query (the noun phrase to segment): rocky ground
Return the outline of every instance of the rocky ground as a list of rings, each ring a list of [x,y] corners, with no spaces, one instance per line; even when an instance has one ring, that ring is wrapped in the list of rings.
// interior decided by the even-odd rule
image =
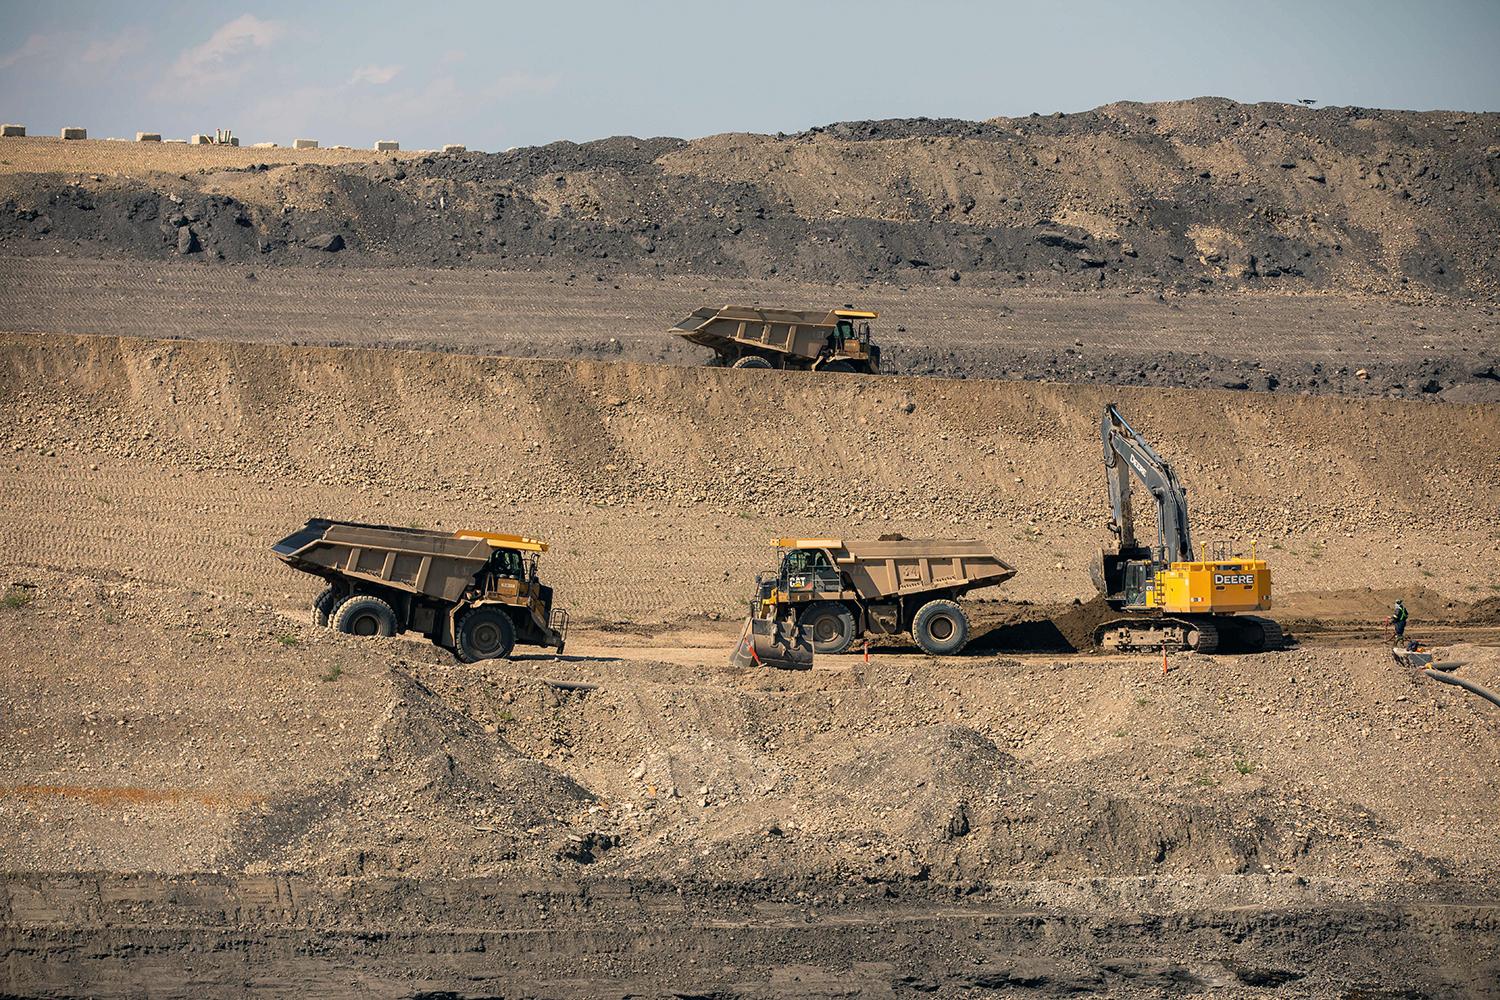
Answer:
[[[654,992],[773,996],[801,980],[821,996],[850,968],[868,996],[1024,986],[1040,994],[1156,995],[1162,988],[1220,995],[1342,996],[1394,980],[1436,996],[1485,995],[1494,983],[1495,788],[1499,750],[1492,707],[1395,664],[1381,649],[1318,646],[1255,657],[1172,656],[1168,674],[1153,657],[980,654],[936,660],[901,652],[828,658],[803,675],[732,669],[718,645],[617,645],[606,630],[578,635],[575,652],[466,666],[419,642],[344,638],[258,601],[229,600],[107,575],[34,571],[24,597],[0,609],[7,684],[0,710],[20,722],[0,747],[0,835],[7,844],[4,894],[11,984],[125,994],[144,985],[170,993],[244,974],[274,990],[306,977],[343,996],[381,990],[538,988],[549,994]],[[1500,688],[1498,647],[1456,645],[1463,677]],[[502,957],[545,928],[555,956],[524,977]],[[611,943],[624,928],[676,956],[671,961]],[[181,963],[125,960],[148,937],[156,954],[204,952]],[[250,935],[264,964],[247,970],[224,947]],[[1375,941],[1393,951],[1381,979],[1367,965]],[[958,948],[931,939],[961,927],[978,930]],[[703,923],[720,926],[724,951],[701,939]],[[472,968],[462,956],[478,947],[497,959]],[[560,691],[554,680],[591,682],[591,691]],[[390,965],[412,948],[428,956],[414,965]],[[1142,913],[1170,923],[1141,934]],[[69,942],[92,941],[86,959]]]
[[[1112,392],[1188,479],[1199,534],[1255,542],[1270,560],[1296,649],[1255,657],[1106,657],[1087,648],[1088,558],[1103,536],[1097,387],[896,377],[812,377],[621,363],[539,361],[414,352],[25,334],[0,339],[0,498],[7,592],[0,613],[8,736],[0,740],[0,840],[6,844],[1,913],[13,992],[184,994],[240,981],[283,992],[299,981],[336,994],[723,995],[973,993],[1020,985],[1038,994],[1351,996],[1393,982],[1431,996],[1485,995],[1495,984],[1496,714],[1485,702],[1394,664],[1378,624],[1394,594],[1408,597],[1419,637],[1442,643],[1464,678],[1500,687],[1500,535],[1494,406],[1136,388]],[[314,513],[424,526],[517,529],[553,542],[542,568],[580,624],[564,657],[523,649],[514,660],[466,666],[420,641],[347,639],[307,623],[315,584],[272,559],[269,543]],[[792,674],[730,668],[726,656],[753,571],[768,564],[774,534],[828,531],[831,509],[847,533],[979,534],[1022,572],[970,605],[978,635],[967,655],[931,660],[896,644]],[[1425,456],[1421,467],[1385,459],[1373,443]],[[555,958],[519,962],[542,932]]]

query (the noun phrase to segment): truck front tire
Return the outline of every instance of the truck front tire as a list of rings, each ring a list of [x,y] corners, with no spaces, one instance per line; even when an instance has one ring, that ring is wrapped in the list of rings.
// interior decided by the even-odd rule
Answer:
[[[514,624],[506,613],[494,607],[473,608],[465,613],[457,624],[454,652],[462,662],[471,663],[482,660],[509,657],[515,642]]]
[[[846,606],[831,601],[812,604],[799,618],[797,624],[810,629],[815,653],[838,654],[846,652],[853,644],[855,639],[855,618]]]
[[[397,631],[396,615],[390,605],[382,599],[369,595],[355,595],[339,604],[331,619],[331,627],[336,631],[346,634],[365,637],[392,637]]]
[[[962,649],[969,637],[969,624],[963,612],[954,601],[941,599],[928,602],[918,610],[913,620],[912,633],[917,645],[928,655],[950,655]]]

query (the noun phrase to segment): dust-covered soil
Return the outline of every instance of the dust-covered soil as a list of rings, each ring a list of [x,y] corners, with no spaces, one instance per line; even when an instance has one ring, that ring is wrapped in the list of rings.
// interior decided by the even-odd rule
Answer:
[[[979,537],[1023,570],[1003,596],[1042,602],[1092,595],[1087,569],[1108,515],[1098,434],[1099,411],[1109,398],[1176,464],[1190,491],[1195,537],[1258,548],[1272,563],[1278,592],[1430,586],[1460,603],[1488,596],[1500,573],[1500,423],[1494,406],[1135,389],[895,377],[839,376],[399,352],[137,339],[0,336],[0,543],[17,563],[130,570],[142,579],[226,593],[311,595],[317,587],[266,556],[265,547],[308,516],[321,515],[433,528],[497,526],[552,541],[547,568],[574,611],[591,620],[659,624],[708,613],[737,618],[755,569],[766,569],[775,536],[829,534]]]
[[[622,137],[488,153],[429,155],[196,148],[27,138],[0,140],[0,245],[11,254],[115,254],[134,259],[195,257],[241,263],[316,265],[355,257],[367,262],[708,275],[719,277],[1082,289],[1337,291],[1492,297],[1500,287],[1493,247],[1500,238],[1500,115],[1252,104],[1205,98],[1160,104],[1117,103],[1079,114],[972,122],[923,119],[840,123],[792,135],[723,134],[694,140]]]
[[[1128,292],[1071,293],[879,284],[854,287],[774,279],[730,279],[714,276],[611,274],[592,268],[566,273],[396,267],[296,268],[90,259],[0,258],[0,327],[10,331],[395,348],[533,357],[702,365],[713,355],[665,331],[699,306],[738,303],[825,309],[849,303],[882,313],[875,325],[886,371],[920,375],[1325,395],[1376,396],[1455,402],[1500,402],[1500,319],[1491,305],[1471,302],[1416,302],[1371,295],[1218,293],[1157,295]]]
[[[980,995],[1007,988],[1039,995],[1488,996],[1497,991],[1500,715],[1484,701],[1395,664],[1378,624],[1394,594],[1408,598],[1414,636],[1441,641],[1462,678],[1500,689],[1500,423],[1495,406],[928,378],[835,376],[250,343],[36,335],[0,336],[0,675],[0,846],[4,990],[27,995],[226,995],[249,989],[341,995]],[[420,641],[345,638],[308,623],[316,582],[277,563],[267,546],[313,514],[431,527],[511,529],[550,540],[542,571],[579,624],[566,652],[468,665]],[[1110,657],[1079,647],[1094,614],[1086,562],[1105,535],[1097,414],[1108,397],[1176,464],[1189,488],[1196,532],[1266,554],[1300,646],[1255,657]],[[870,533],[982,537],[1021,573],[970,603],[977,638],[966,655],[932,660],[895,645],[788,673],[730,668],[726,651],[775,535]]]
[[[1149,657],[974,655],[935,659],[888,651],[826,659],[806,674],[733,669],[722,642],[655,651],[588,630],[570,652],[464,666],[424,643],[342,637],[265,603],[144,584],[124,574],[34,571],[25,603],[0,609],[7,683],[0,708],[18,723],[0,743],[0,834],[7,846],[0,909],[11,989],[104,995],[230,990],[243,981],[280,993],[312,980],[333,995],[539,992],[545,995],[907,995],[1023,987],[1036,995],[1157,995],[1162,990],[1241,996],[1348,996],[1394,984],[1432,996],[1490,996],[1496,972],[1498,721],[1490,705],[1396,665],[1380,648],[1295,650],[1255,657]],[[1500,646],[1457,646],[1468,679],[1500,688]]]

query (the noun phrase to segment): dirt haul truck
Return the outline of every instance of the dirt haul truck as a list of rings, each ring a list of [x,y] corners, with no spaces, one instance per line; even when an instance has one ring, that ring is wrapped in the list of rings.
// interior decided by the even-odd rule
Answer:
[[[768,368],[875,374],[880,373],[880,348],[872,342],[869,321],[879,317],[877,312],[847,308],[824,311],[800,311],[727,306],[700,308],[669,330],[693,343],[712,349],[716,354],[710,364],[738,368]]]
[[[313,622],[353,635],[388,637],[403,631],[419,632],[466,663],[509,656],[515,643],[563,650],[567,628],[567,613],[553,608],[553,590],[538,580],[538,556],[549,548],[545,543],[520,536],[478,531],[443,532],[317,519],[273,545],[273,552],[292,568],[324,578],[329,586],[313,601]]]
[[[776,572],[757,575],[757,595],[747,633],[758,659],[764,639],[774,638],[764,624],[756,635],[755,622],[776,624],[785,638],[787,625],[801,629],[813,652],[831,654],[844,653],[861,637],[910,634],[925,653],[936,655],[957,653],[969,639],[969,622],[955,599],[974,589],[1000,584],[1015,575],[1015,570],[977,540],[908,539],[896,533],[871,541],[820,538],[779,540],[780,563]]]
[[[1111,607],[1127,616],[1101,624],[1094,635],[1098,646],[1121,650],[1190,650],[1207,653],[1237,648],[1248,651],[1276,650],[1284,645],[1283,631],[1276,622],[1252,613],[1271,609],[1270,567],[1260,558],[1232,555],[1223,542],[1195,554],[1191,541],[1185,490],[1171,466],[1124,420],[1114,403],[1105,406],[1101,428],[1111,510],[1110,530],[1118,538],[1113,552],[1101,548],[1090,571],[1095,584]],[[1156,547],[1141,546],[1136,537],[1131,499],[1131,475],[1139,479],[1156,501],[1158,530]]]

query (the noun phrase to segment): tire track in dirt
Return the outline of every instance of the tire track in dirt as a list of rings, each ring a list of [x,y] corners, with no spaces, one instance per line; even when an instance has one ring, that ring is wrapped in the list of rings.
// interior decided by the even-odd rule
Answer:
[[[698,305],[749,302],[812,308],[849,302],[881,311],[877,334],[894,369],[930,374],[1046,378],[1072,382],[1208,386],[1276,374],[1282,391],[1378,395],[1400,382],[1409,396],[1431,377],[1486,387],[1469,373],[1500,362],[1500,321],[1487,306],[1466,302],[1406,303],[1362,296],[1200,295],[1162,299],[1140,295],[1064,295],[1016,290],[828,286],[811,283],[624,275],[603,282],[558,274],[392,268],[211,267],[180,263],[11,258],[0,263],[0,312],[7,328],[16,331],[383,347],[531,356],[702,364],[709,354],[664,332]]]

